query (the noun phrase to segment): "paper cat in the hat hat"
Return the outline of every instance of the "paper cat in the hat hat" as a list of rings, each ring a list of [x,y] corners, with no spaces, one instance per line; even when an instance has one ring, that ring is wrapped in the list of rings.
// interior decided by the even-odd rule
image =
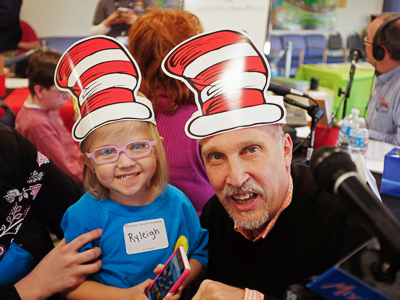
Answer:
[[[191,138],[200,139],[227,131],[254,126],[269,124],[286,124],[286,114],[282,96],[266,96],[267,89],[270,81],[270,68],[266,59],[256,48],[248,36],[243,32],[231,30],[221,30],[214,32],[201,34],[193,37],[176,46],[164,59],[162,65],[163,71],[168,75],[182,81],[194,92],[197,106],[199,110],[192,115],[185,127],[186,134]]]
[[[73,127],[72,134],[74,140],[81,142],[92,131],[106,124],[122,120],[133,120],[148,121],[155,124],[154,114],[151,102],[147,99],[136,95],[141,81],[141,76],[138,66],[126,48],[115,39],[105,36],[94,36],[79,41],[72,45],[62,56],[56,68],[55,79],[56,86],[61,90],[69,91],[77,101],[79,116]]]

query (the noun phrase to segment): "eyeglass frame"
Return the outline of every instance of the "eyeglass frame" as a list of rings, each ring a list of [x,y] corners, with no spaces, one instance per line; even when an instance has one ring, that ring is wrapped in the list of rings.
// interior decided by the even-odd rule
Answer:
[[[60,91],[59,89],[55,90],[54,90],[51,88],[49,88],[48,91],[50,91],[54,93],[55,93],[60,96],[64,99],[68,99],[72,97],[70,93],[68,92]]]
[[[363,42],[367,44],[369,44],[373,45],[373,42],[368,41],[368,36],[365,36],[363,40],[365,40]]]
[[[157,144],[157,141],[141,140],[138,140],[129,142],[124,146],[119,148],[115,146],[106,146],[98,148],[91,152],[90,153],[86,152],[86,157],[91,158],[98,164],[100,165],[112,163],[116,162],[119,158],[121,152],[125,153],[126,156],[132,159],[135,159],[140,158],[146,156],[150,153],[153,146]],[[126,152],[126,149],[127,145],[134,143],[138,143],[136,142],[148,142],[149,144],[149,151],[148,153],[132,157]],[[101,163],[97,161],[94,155],[95,152],[104,148],[112,148],[117,150],[117,156],[115,160]]]

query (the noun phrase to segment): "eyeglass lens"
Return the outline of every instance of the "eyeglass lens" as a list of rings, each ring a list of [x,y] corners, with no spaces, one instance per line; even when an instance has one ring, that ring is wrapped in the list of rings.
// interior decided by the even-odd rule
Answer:
[[[373,43],[369,41],[367,36],[364,37],[364,42],[368,44],[372,44]]]
[[[124,152],[128,157],[133,158],[146,155],[150,152],[151,148],[148,141],[136,141],[129,143],[118,151],[118,148],[114,146],[111,146],[100,148],[94,151],[94,156],[95,160],[99,163],[112,162],[117,160],[119,156],[120,151]]]

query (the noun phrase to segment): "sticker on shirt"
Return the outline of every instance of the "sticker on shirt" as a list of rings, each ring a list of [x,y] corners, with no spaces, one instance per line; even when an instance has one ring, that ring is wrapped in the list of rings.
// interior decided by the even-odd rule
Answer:
[[[389,108],[389,103],[383,98],[381,98],[379,104],[379,111],[382,112],[387,112]]]
[[[169,246],[167,234],[165,225],[164,221],[161,217],[160,219],[158,219],[136,222],[125,224],[123,228],[126,248],[126,252],[128,255],[133,254],[157,250],[166,248]]]
[[[179,237],[175,245],[174,250],[175,251],[179,246],[183,246],[183,249],[184,247],[186,253],[188,253],[188,247],[189,247],[187,238],[183,235]]]

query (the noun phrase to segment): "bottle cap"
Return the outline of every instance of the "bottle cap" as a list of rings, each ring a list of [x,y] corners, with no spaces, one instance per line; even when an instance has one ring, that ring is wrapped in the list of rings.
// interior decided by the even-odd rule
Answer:
[[[355,115],[359,115],[360,112],[359,109],[355,108],[354,107],[351,111],[351,113]]]

